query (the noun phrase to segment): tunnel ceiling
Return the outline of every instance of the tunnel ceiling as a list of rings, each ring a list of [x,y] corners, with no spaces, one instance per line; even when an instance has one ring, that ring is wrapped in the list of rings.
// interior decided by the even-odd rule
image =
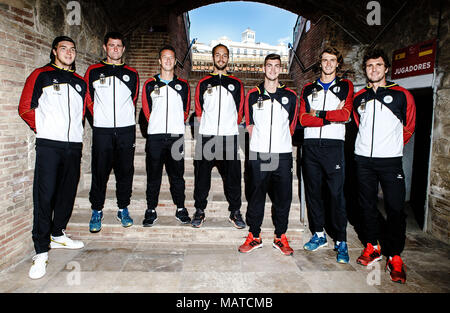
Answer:
[[[366,7],[369,0],[315,0],[262,0],[257,2],[272,5],[287,10],[311,20],[312,22],[317,21],[321,18],[330,18],[340,25],[353,39],[357,43],[370,44],[381,32],[389,31],[389,24],[395,22],[395,18],[406,12],[411,3],[404,0],[377,0],[381,7],[381,25],[368,26],[366,19],[370,11]],[[210,4],[224,2],[215,0],[96,0],[108,15],[112,22],[112,27],[123,32],[128,33],[143,25],[160,26],[161,18],[171,13],[178,15],[191,10]]]

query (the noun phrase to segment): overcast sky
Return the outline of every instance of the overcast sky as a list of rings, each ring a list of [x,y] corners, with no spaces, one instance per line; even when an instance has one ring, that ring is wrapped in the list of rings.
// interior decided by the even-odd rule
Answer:
[[[190,11],[189,15],[191,23],[190,34],[191,40],[198,37],[198,42],[209,44],[211,40],[226,36],[234,41],[241,41],[241,33],[248,27],[256,32],[256,42],[262,42],[273,45],[277,45],[281,41],[288,43],[292,43],[292,38],[293,28],[298,16],[290,12],[273,6],[252,2],[240,2],[224,2],[206,6]]]

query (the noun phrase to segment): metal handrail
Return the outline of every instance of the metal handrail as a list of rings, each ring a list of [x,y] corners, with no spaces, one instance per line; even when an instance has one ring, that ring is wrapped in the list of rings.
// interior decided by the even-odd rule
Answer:
[[[189,55],[192,48],[193,44],[195,44],[197,40],[197,38],[194,38],[191,42],[185,56],[184,57],[182,62],[179,62],[177,59],[177,65],[181,67],[182,68],[184,68],[184,65],[187,59],[187,58]]]

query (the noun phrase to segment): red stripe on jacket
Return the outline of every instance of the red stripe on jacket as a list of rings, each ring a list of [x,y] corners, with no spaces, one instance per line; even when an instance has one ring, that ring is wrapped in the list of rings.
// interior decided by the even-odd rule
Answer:
[[[188,88],[188,95],[187,99],[186,110],[184,112],[184,122],[186,122],[189,116],[189,114],[191,103],[191,95],[190,86],[187,80],[186,80],[179,78],[177,79],[179,80],[186,83]]]
[[[41,73],[54,70],[51,66],[44,66],[46,67],[39,68],[33,71],[27,79],[24,86],[19,103],[18,111],[20,116],[36,134],[35,115],[35,109],[38,105],[38,103],[33,103],[33,95],[36,90],[35,89],[36,80]]]
[[[409,91],[402,87],[398,86],[393,86],[395,87],[391,87],[391,89],[401,91],[405,94],[407,103],[406,120],[406,124],[403,128],[403,133],[404,145],[406,145],[410,139],[414,132],[415,128],[416,112],[415,101],[413,97]]]
[[[294,117],[292,121],[290,126],[290,130],[291,136],[294,134],[297,122],[299,109],[298,102],[298,96],[296,92],[288,88],[284,88],[287,90],[291,92],[295,95],[296,99],[295,110]]]

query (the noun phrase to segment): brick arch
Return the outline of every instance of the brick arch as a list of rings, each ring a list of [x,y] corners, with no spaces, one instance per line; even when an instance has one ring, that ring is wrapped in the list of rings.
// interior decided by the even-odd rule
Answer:
[[[404,7],[404,0],[378,0],[382,9],[382,25],[378,26],[368,26],[366,19],[367,15],[370,11],[366,7],[369,0],[365,1],[355,0],[343,0],[339,1],[331,0],[314,1],[308,0],[259,0],[250,2],[256,2],[265,4],[280,8],[302,16],[312,21],[313,23],[325,16],[339,24],[343,29],[363,43],[370,43],[381,31],[385,31],[384,27],[390,22],[392,18],[398,14],[400,9],[409,9]],[[178,16],[186,12],[211,4],[233,1],[240,1],[238,0],[231,0],[227,1],[219,0],[148,0],[144,1],[130,0],[96,0],[102,3],[102,5],[108,13],[115,27],[125,32],[129,32],[133,27],[138,27],[144,25],[161,24],[162,17],[171,15]]]

